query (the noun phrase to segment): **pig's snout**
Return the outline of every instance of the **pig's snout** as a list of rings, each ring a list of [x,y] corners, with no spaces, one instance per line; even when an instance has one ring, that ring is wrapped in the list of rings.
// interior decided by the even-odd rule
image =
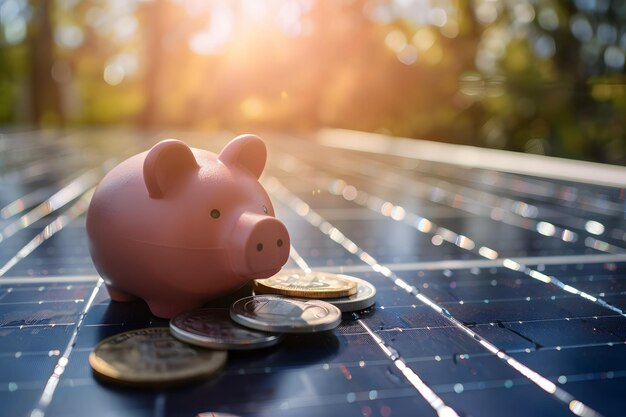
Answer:
[[[290,247],[290,239],[286,228],[282,222],[271,216],[249,213],[244,213],[239,219],[235,228],[233,237],[235,254],[233,261],[236,272],[243,276],[253,279],[265,278],[276,274],[288,259]]]

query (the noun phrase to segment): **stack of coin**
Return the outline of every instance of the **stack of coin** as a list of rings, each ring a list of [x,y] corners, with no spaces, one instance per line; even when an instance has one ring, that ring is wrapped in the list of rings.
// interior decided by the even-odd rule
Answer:
[[[108,338],[99,343],[89,357],[89,361],[97,377],[106,381],[135,386],[164,387],[209,377],[217,372],[226,362],[228,350],[245,350],[265,348],[276,345],[283,339],[282,333],[311,333],[331,330],[340,324],[342,312],[362,310],[374,304],[376,289],[366,281],[353,277],[328,273],[287,270],[267,279],[254,281],[255,295],[242,298],[232,304],[229,310],[217,308],[204,308],[183,313],[170,320],[169,329],[157,327],[128,331]]]
[[[273,294],[291,297],[308,298],[322,300],[337,307],[343,312],[349,312],[362,310],[371,306],[375,303],[376,288],[365,280],[345,275],[322,272],[306,272],[299,270],[285,270],[269,278],[255,280],[254,290],[256,294]]]
[[[100,342],[90,354],[89,361],[96,377],[103,381],[138,387],[166,387],[208,378],[214,374],[227,362],[227,350],[258,349],[275,345],[283,339],[283,335],[263,332],[240,326],[230,319],[228,309],[204,308],[183,313],[170,320],[169,328],[156,327],[129,331],[108,338]]]

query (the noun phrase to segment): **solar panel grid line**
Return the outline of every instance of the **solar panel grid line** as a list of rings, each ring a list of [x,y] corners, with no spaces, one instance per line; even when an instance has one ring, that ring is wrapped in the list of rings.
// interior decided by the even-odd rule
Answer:
[[[348,175],[366,175],[370,176],[373,182],[384,185],[392,189],[407,193],[421,199],[425,199],[435,203],[445,205],[449,208],[461,210],[474,215],[490,218],[495,221],[501,222],[507,224],[547,236],[546,230],[551,230],[549,236],[556,237],[556,227],[547,225],[541,229],[544,233],[538,231],[538,223],[534,220],[525,218],[521,220],[511,216],[506,216],[503,210],[493,212],[495,208],[483,206],[476,204],[468,204],[468,200],[459,195],[448,195],[442,189],[435,187],[426,187],[422,184],[413,182],[407,185],[405,178],[398,176],[392,180],[386,180],[376,176],[362,172],[357,169]],[[345,181],[334,178],[329,174],[325,185],[323,180],[318,179],[318,187],[326,188],[333,185],[337,181]],[[350,166],[350,162],[342,162],[341,166],[337,164],[331,164],[326,160],[318,164],[330,166],[334,169],[340,168],[345,170],[346,167]],[[383,205],[386,201],[372,196],[369,204]],[[563,236],[566,241],[575,239],[575,235],[569,232]],[[308,167],[309,170],[314,171],[307,163],[301,162],[298,168]],[[357,200],[359,195],[350,194],[352,199]]]
[[[462,392],[471,391],[478,391],[486,389],[495,389],[512,384],[516,386],[533,385],[532,381],[526,378],[514,378],[516,379],[495,380],[472,382],[465,382],[462,384],[463,388]],[[583,373],[581,374],[577,374],[561,375],[561,379],[569,383],[578,382],[585,382],[597,380],[600,380],[606,377],[605,373]],[[432,387],[440,393],[457,393],[460,389],[459,384],[441,384]],[[618,371],[613,373],[612,378],[622,378],[626,377],[626,371]],[[578,403],[574,403],[573,407],[579,407]]]
[[[42,305],[46,304],[65,303],[80,303],[86,301],[83,299],[68,299],[66,300],[55,300],[35,301],[31,301],[9,302],[0,302],[0,305],[6,306],[17,305],[24,305],[31,304]]]
[[[18,329],[41,328],[45,328],[51,326],[51,324],[47,323],[45,324],[31,324],[9,325],[3,325],[2,328],[5,329]],[[75,324],[75,322],[65,322],[67,323],[60,322],[62,323],[56,322],[58,323],[53,323],[54,326],[69,326]]]
[[[40,350],[38,351],[26,351],[4,352],[0,352],[0,358],[15,358],[16,354],[20,353],[18,354],[19,357],[35,356],[39,356],[46,355],[51,356],[53,353],[50,352],[50,350]],[[71,325],[76,323],[67,323],[67,325]]]
[[[522,263],[520,263],[510,258],[504,258],[501,265],[515,271],[519,271],[532,278],[540,281],[554,285],[563,290],[576,295],[593,302],[620,314],[624,315],[623,310],[606,302],[605,300],[595,297],[568,284],[564,283],[556,277],[547,275]],[[443,241],[449,242],[465,250],[474,252],[481,256],[494,260],[498,257],[498,251],[481,245],[476,251],[477,246],[472,239],[467,238],[462,235],[447,229],[442,233],[440,228],[435,228],[435,236],[439,235]],[[421,232],[426,233],[431,232],[433,223],[426,219],[422,218],[418,215],[407,211],[403,208],[401,209],[407,214],[401,218],[394,218],[392,211],[394,209],[389,210],[388,216],[397,221],[403,221]],[[364,205],[378,213],[384,213],[383,207]],[[422,226],[424,221],[430,223],[426,229]],[[357,194],[359,191],[367,197],[368,193],[357,189]],[[401,207],[391,202],[389,203],[394,207]],[[336,195],[342,195],[339,189]],[[359,203],[355,198],[355,203]]]
[[[349,208],[343,207],[341,208],[320,208],[320,215],[322,215],[326,218],[334,220],[351,220],[355,219],[362,220],[370,220],[374,218],[371,212],[361,207],[357,207]],[[452,210],[444,210],[442,207],[437,214],[437,218],[442,219],[442,218],[451,219],[458,217],[458,213],[453,213]],[[433,215],[425,214],[426,217]]]
[[[389,179],[391,170],[386,171],[384,177],[374,175],[368,170],[359,169],[363,165],[350,161],[343,161],[338,165],[329,160],[324,160],[316,165],[330,167],[335,170],[344,172],[354,176],[361,175],[367,176],[376,183],[424,199],[475,215],[491,218],[493,220],[521,228],[545,236],[558,238],[566,242],[571,242],[578,239],[577,233],[571,230],[557,227],[552,223],[518,215],[513,212],[486,203],[478,199],[470,199],[456,192],[450,192],[438,186],[429,186],[420,181],[416,181],[394,173]],[[597,239],[590,240],[588,246],[607,252],[616,250],[624,254],[624,250]],[[314,171],[310,165],[300,160],[299,167]],[[318,186],[327,188],[327,184],[321,184],[321,180]],[[384,204],[386,200],[378,200],[371,198]],[[356,201],[357,197],[351,193],[350,194]]]
[[[585,240],[585,245],[591,248],[601,251],[611,253],[625,253],[626,251],[623,247],[614,245],[600,239],[592,237],[586,237]]]
[[[460,185],[452,185],[446,182],[440,181],[424,191],[424,196],[437,195],[436,201],[445,198],[449,201],[456,202],[460,200],[464,203],[470,202],[476,207],[481,207],[485,212],[467,207],[463,208],[473,214],[484,215],[488,214],[492,219],[540,233],[545,236],[559,237],[566,242],[574,241],[578,238],[577,233],[567,228],[557,226],[546,220],[533,220],[541,215],[533,213],[533,209],[538,212],[539,208],[527,202],[519,200],[513,200],[481,190],[471,189],[473,193],[479,193],[479,196],[469,198],[467,195],[453,189],[456,188],[470,190],[470,188]],[[585,241],[586,245],[595,249],[613,253],[624,253],[625,248],[611,244],[595,237],[605,232],[604,225],[595,221],[579,218],[568,213],[566,217],[559,212],[552,210],[551,212],[559,219],[570,227],[581,230],[586,236]],[[386,183],[399,189],[399,183],[411,190],[416,187],[424,189],[422,182],[430,182],[427,177],[417,181],[400,174],[394,174],[392,179],[387,179]],[[621,229],[613,229],[621,237],[617,238],[623,242],[626,236]],[[397,170],[397,166],[387,165],[386,173]],[[371,176],[370,172],[352,168],[356,172],[365,175]],[[354,167],[355,163],[342,163],[341,168]],[[613,214],[623,214],[624,210],[623,206]],[[520,210],[527,213],[531,213],[534,215],[524,215]],[[375,178],[380,182],[381,178]],[[462,210],[464,204],[460,204]],[[571,218],[575,220],[564,220]]]
[[[345,249],[357,247],[356,254],[376,272],[380,273],[399,287],[416,298],[422,303],[434,310],[469,337],[509,366],[531,381],[537,386],[567,407],[574,414],[586,417],[598,417],[602,415],[541,375],[514,358],[452,316],[446,309],[441,307],[423,294],[415,287],[409,284],[384,265],[379,264],[374,257],[364,251],[337,229],[322,218],[305,202],[282,185],[276,177],[268,177],[265,183],[266,189],[278,200],[289,207],[308,222],[319,229],[331,238],[328,228],[338,230],[341,239],[332,239]],[[304,205],[308,208],[306,212],[298,209]],[[324,224],[327,230],[324,232]]]
[[[575,239],[576,235],[571,235],[572,231],[565,228],[557,228],[552,224],[546,221],[530,224],[522,219],[541,217],[534,212],[540,210],[535,206],[525,201],[508,199],[484,191],[472,189],[471,193],[478,193],[481,195],[472,198],[474,204],[482,205],[485,209],[489,210],[493,213],[494,208],[504,210],[514,216],[518,216],[522,218],[519,222],[512,219],[503,218],[502,221],[508,222],[532,230],[532,226],[537,231],[545,235],[549,231],[551,236],[556,236],[567,237],[566,242]],[[557,218],[562,220],[568,218],[573,218],[577,220],[576,224],[568,220],[569,226],[574,227],[589,233],[593,232],[598,233],[599,229],[603,231],[604,227],[596,222],[591,222],[581,218],[577,218],[570,213],[565,217],[559,212]],[[447,193],[448,200],[455,201],[463,198],[467,199],[466,195],[454,190],[445,190],[447,183],[439,181],[436,185],[431,186],[431,190]],[[401,174],[395,174],[393,183],[405,183],[412,181]],[[453,186],[457,188],[469,189],[470,188],[460,185]],[[389,170],[398,169],[389,165]],[[428,182],[428,178],[421,179],[421,181]],[[495,198],[496,201],[488,201]],[[412,180],[414,185],[416,180]],[[486,194],[488,198],[483,198]],[[555,210],[551,213],[557,213]]]
[[[59,209],[80,196],[89,189],[94,187],[102,177],[102,173],[100,168],[92,168],[79,176],[64,186],[58,191],[22,216],[5,227],[0,232],[0,243],[12,236],[20,230],[28,227],[37,221]]]
[[[458,417],[457,412],[451,407],[445,404],[445,402],[419,377],[415,371],[408,366],[406,360],[400,356],[399,352],[387,344],[373,332],[371,328],[360,319],[356,320],[363,328],[375,341],[380,348],[385,354],[403,374],[412,386],[416,389],[435,411],[439,417]]]
[[[429,230],[437,226],[428,220],[414,213],[415,218],[408,218],[411,216],[406,215],[403,207],[399,205],[394,205],[389,202],[377,197],[369,195],[362,190],[357,190],[356,187],[350,185],[341,180],[335,180],[341,183],[340,187],[351,187],[349,199],[346,193],[336,189],[337,185],[329,184],[327,188],[336,195],[343,196],[346,200],[353,201],[358,204],[379,213],[382,212],[389,217],[394,218],[393,209],[400,208],[404,221],[419,229],[426,227]],[[464,249],[468,249],[459,244],[458,239],[467,244],[472,245],[473,241],[465,242],[464,240],[465,236],[453,232],[441,227],[438,231],[442,239],[455,244]],[[624,250],[593,238],[587,237],[594,244],[586,244],[599,250],[614,252],[613,247],[621,254]],[[498,254],[485,246],[479,247],[479,255],[492,258]],[[546,236],[555,236],[555,233],[542,233],[539,227],[530,228],[523,226],[525,228]],[[543,225],[554,230],[554,226],[546,222],[539,222],[538,226]],[[568,239],[564,234],[562,240],[568,242],[573,241],[571,232]],[[527,271],[538,277],[543,278],[535,272]],[[325,184],[317,184],[317,186],[323,187]],[[303,162],[300,167],[307,166]],[[385,205],[391,205],[386,210]],[[342,164],[342,168],[347,164]],[[340,168],[336,164],[335,168]],[[451,201],[457,201],[455,198]],[[425,222],[425,226],[421,222]]]
[[[72,283],[95,282],[100,278],[98,275],[87,275],[65,276],[5,276],[0,279],[0,286],[5,285],[11,285],[28,283],[33,284],[39,283],[43,284],[48,283]]]
[[[516,320],[498,320],[498,324],[533,323],[539,323],[563,321],[568,321],[573,320],[568,317],[552,319]],[[428,330],[439,329],[448,329],[453,327],[453,324],[435,326],[431,325],[423,326],[407,326],[402,328],[402,331]],[[489,321],[472,323],[472,327],[478,327],[495,326],[496,323]],[[384,310],[403,309],[414,306],[412,305],[396,305],[392,306],[385,306]],[[598,319],[598,316],[581,316],[573,318],[577,320]],[[388,329],[380,329],[376,331],[379,333],[390,332],[394,332],[398,330],[398,328],[392,328]],[[606,316],[602,316],[602,318],[608,318],[621,317],[618,315],[610,315]],[[607,342],[606,346],[612,346],[618,343],[616,342]],[[575,345],[578,346],[596,346],[593,343],[588,345],[587,344]],[[518,352],[527,352],[529,349],[522,349]],[[542,346],[542,348],[551,348],[551,346]],[[508,350],[508,352],[513,352],[516,350]],[[444,303],[439,302],[438,305],[442,305]],[[559,344],[559,348],[564,347]]]
[[[491,186],[515,191],[516,193],[551,198],[556,197],[562,200],[570,200],[566,196],[571,195],[570,190],[571,184],[564,184],[554,181],[547,181],[542,177],[534,175],[534,172],[527,170],[523,175],[515,174],[488,169],[485,170],[481,169],[476,170],[470,167],[465,170],[471,175],[472,181],[477,184],[482,182]]]
[[[564,290],[571,293],[577,294],[585,298],[598,303],[598,304],[617,312],[622,313],[620,309],[618,309],[611,305],[607,305],[603,300],[596,301],[594,297],[588,294],[578,290],[574,288],[570,285],[562,284],[559,280],[553,279],[552,283]],[[545,278],[545,275],[537,271],[531,269],[527,269],[527,267],[521,268],[522,266],[513,261],[509,259],[504,259],[504,265],[510,268],[517,269],[521,269],[532,277],[535,278]],[[378,206],[374,207],[369,207],[377,213],[380,213]],[[379,201],[384,201],[381,199],[377,198],[375,199]],[[446,239],[449,241],[452,239]],[[390,213],[386,213],[387,215]],[[602,296],[605,294],[601,294]]]
[[[542,202],[549,202],[556,201],[563,205],[576,209],[584,213],[590,212],[601,215],[618,215],[623,213],[623,203],[612,201],[610,194],[598,189],[591,191],[581,188],[576,182],[572,183],[560,184],[556,182],[548,182],[537,177],[522,177],[515,175],[492,171],[483,171],[472,181],[474,185],[482,184],[503,193],[513,193]],[[594,178],[586,178],[592,182]],[[544,190],[538,190],[539,186]],[[620,183],[613,186],[620,186]]]
[[[610,201],[605,194],[601,198],[597,196],[590,196],[584,192],[580,192],[574,186],[546,182],[535,178],[522,177],[489,170],[477,170],[468,168],[463,171],[463,180],[483,189],[488,187],[498,192],[524,196],[539,202],[546,202],[557,201],[570,207],[574,207],[582,211],[605,215],[615,215],[623,212],[623,205]],[[423,161],[415,160],[410,168],[424,174],[430,174],[437,178],[452,181],[458,181],[449,165],[447,170],[445,164],[441,171],[433,174],[427,170],[432,166],[432,162],[424,167]],[[397,168],[385,161],[377,161],[370,158],[363,158],[369,163],[376,163],[382,167]],[[576,199],[571,199],[572,193],[576,193]]]
[[[506,179],[504,173],[486,170],[464,169],[462,180],[470,184],[466,186],[459,182],[458,171],[455,175],[451,169],[446,170],[445,166],[437,172],[432,172],[432,163],[424,164],[424,161],[416,160],[409,166],[395,165],[385,160],[375,160],[368,157],[360,158],[364,163],[376,166],[383,171],[391,169],[397,172],[407,174],[412,171],[411,175],[418,173],[431,176],[465,189],[469,189],[479,192],[484,191],[486,195],[497,195],[496,192],[508,195],[514,194],[516,198],[521,195],[539,202],[549,203],[555,200],[584,212],[591,212],[604,215],[610,214],[614,215],[623,213],[623,205],[610,201],[606,195],[598,196],[589,196],[574,185],[563,185],[544,182],[535,178],[531,180],[527,177],[513,176],[508,173]],[[519,201],[511,198],[503,197],[507,201],[514,203]],[[485,190],[486,186],[494,191],[489,192]]]
[[[559,217],[562,224],[571,228],[584,229],[587,220],[570,214],[566,217],[562,217],[562,213],[543,207],[540,208],[533,204],[519,200],[514,200],[488,192],[484,190],[478,190],[456,184],[450,183],[440,180],[433,184],[433,181],[426,178],[423,181],[433,187],[444,190],[452,198],[459,195],[475,204],[491,209],[498,208],[505,210],[513,215],[525,219],[530,218],[534,219],[549,216],[555,216]],[[563,227],[556,227],[554,235],[561,234],[573,231]],[[537,224],[533,225],[537,228]]]
[[[422,233],[434,235],[432,239],[438,239],[440,243],[446,242],[453,244],[466,251],[475,253],[482,257],[493,260],[499,258],[499,250],[475,243],[473,239],[437,225],[432,221],[412,212],[408,211],[402,206],[375,196],[350,184],[343,180],[336,180],[329,184],[324,184],[325,180],[317,181],[310,180],[311,175],[303,175],[304,178],[319,187],[325,186],[334,195],[343,197],[346,201],[350,201],[397,221],[402,221]],[[548,276],[537,270],[508,258],[504,258],[501,263],[506,268],[521,272],[534,279],[556,286],[562,290],[579,296],[585,299],[624,316],[624,311],[600,298],[589,294],[563,282],[554,276]],[[308,167],[312,172],[312,168],[305,163],[301,163],[300,168]],[[350,195],[344,191],[351,186]]]
[[[491,384],[495,384],[494,387],[499,385],[498,384],[497,382],[494,383],[493,381],[487,384],[487,385],[491,386]],[[446,388],[439,386],[438,385],[437,390],[438,390],[442,389],[444,393]],[[406,328],[402,330],[405,332],[411,330]],[[476,356],[481,356],[479,355],[474,354],[471,356],[475,357]],[[481,386],[482,382],[481,383],[477,385],[477,387]],[[475,389],[470,387],[466,388],[468,389]],[[442,358],[437,358],[438,361],[442,360],[440,359]],[[431,358],[429,358],[427,359],[433,360],[432,356]],[[512,383],[509,381],[507,381],[507,383]],[[380,332],[384,332],[384,330],[383,330]],[[560,350],[560,349],[561,348],[557,349]]]
[[[439,417],[458,417],[457,411],[450,407],[418,376],[416,372],[409,367],[398,351],[378,337],[366,323],[360,318],[358,313],[353,313],[353,315],[358,323],[373,340],[387,357],[391,361],[407,380],[428,403],[433,409]],[[290,247],[290,256],[304,272],[309,273],[312,271],[306,262],[299,254],[292,244]]]
[[[623,211],[623,204],[618,203],[611,201],[606,198],[600,198],[596,196],[591,196],[580,193],[574,201],[564,196],[569,194],[569,188],[562,187],[565,189],[551,192],[547,195],[540,195],[529,193],[525,193],[519,190],[515,187],[511,188],[506,183],[499,186],[494,183],[494,188],[504,191],[514,191],[523,195],[542,201],[550,201],[547,199],[553,199],[569,207],[572,207],[584,212],[593,213],[597,215],[620,215]]]
[[[567,344],[555,346],[543,346],[541,350],[548,351],[550,350],[559,351],[570,349],[575,349],[599,347],[612,347],[616,345],[616,342],[605,342],[601,343],[572,344],[568,345]],[[447,359],[454,360],[462,356],[469,355],[464,353],[459,353],[455,355],[437,355],[437,357],[430,356],[422,357],[405,357],[405,361],[408,363],[416,362],[433,361],[439,362]],[[521,348],[517,349],[508,349],[506,353],[515,354],[530,353],[528,348]],[[471,353],[471,357],[475,358],[480,357],[490,357],[494,354],[490,352]],[[414,329],[403,329],[403,331],[410,331]],[[377,331],[382,334],[385,330],[381,330]]]
[[[494,259],[479,259],[457,260],[432,261],[416,262],[388,263],[387,265],[398,271],[425,270],[454,270],[459,269],[482,268],[502,267],[504,259],[500,258]],[[531,265],[539,265],[543,266],[550,265],[594,264],[599,263],[622,262],[626,261],[626,254],[590,254],[586,255],[577,255],[576,257],[559,255],[555,256],[519,257],[510,257],[511,260],[520,264]],[[328,272],[365,272],[369,271],[369,267],[364,265],[341,265],[337,266],[321,266],[317,269]]]
[[[574,295],[563,294],[559,295],[556,295],[540,297],[535,296],[535,297],[522,296],[518,297],[509,297],[491,298],[486,302],[484,298],[469,299],[465,298],[459,301],[440,301],[438,304],[442,306],[449,305],[454,305],[461,304],[466,305],[475,304],[496,303],[508,303],[518,301],[544,300],[542,301],[565,299],[576,299]],[[626,292],[622,291],[620,292],[615,292],[603,293],[607,296],[618,296],[626,294]],[[387,308],[399,308],[406,307],[405,305],[396,305]],[[620,317],[624,317],[624,314],[616,314],[610,316]],[[389,269],[393,270],[392,266],[387,265]]]
[[[81,141],[78,133],[62,135],[57,138],[60,144],[50,145],[39,145],[35,147],[51,148],[50,151],[20,167],[20,170],[37,171],[31,175],[15,175],[10,171],[2,174],[1,179],[25,185],[36,180],[40,177],[64,171],[64,177],[56,180],[54,185],[47,184],[37,188],[9,203],[0,209],[0,217],[5,220],[28,210],[23,216],[0,229],[0,243],[4,240],[68,203],[88,189],[95,186],[108,170],[117,164],[121,158],[128,155],[135,149],[134,145],[115,156],[107,158],[100,156],[93,158],[79,146],[68,146],[67,140]],[[74,173],[69,177],[66,172],[69,167],[73,167],[82,172],[77,178]],[[59,154],[59,149],[73,156],[70,158],[64,154]],[[86,166],[93,163],[92,159],[97,159],[98,165]],[[50,157],[51,153],[54,157],[51,163]]]
[[[45,200],[59,188],[55,185],[51,186],[46,186],[38,188],[35,190],[22,196],[0,208],[0,215],[4,221],[6,220],[31,208]]]
[[[83,192],[75,203],[67,209],[46,226],[43,231],[39,233],[16,253],[10,260],[0,267],[0,279],[12,268],[19,262],[38,248],[41,244],[61,230],[71,222],[86,212],[95,188],[94,187]]]
[[[30,417],[44,417],[47,409],[51,402],[57,387],[60,379],[64,372],[67,366],[77,338],[81,330],[81,326],[95,299],[104,281],[101,278],[95,285],[85,306],[79,318],[64,350],[62,355],[59,358],[50,377],[45,385],[42,393],[35,407],[30,413]]]

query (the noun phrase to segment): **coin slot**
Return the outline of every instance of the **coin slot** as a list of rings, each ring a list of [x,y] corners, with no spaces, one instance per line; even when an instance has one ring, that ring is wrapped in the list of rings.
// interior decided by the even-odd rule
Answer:
[[[263,245],[262,243],[258,243],[256,247],[257,251],[261,252],[263,249]]]
[[[262,208],[263,211],[265,215],[266,214],[268,213],[268,209],[267,206],[263,205]]]

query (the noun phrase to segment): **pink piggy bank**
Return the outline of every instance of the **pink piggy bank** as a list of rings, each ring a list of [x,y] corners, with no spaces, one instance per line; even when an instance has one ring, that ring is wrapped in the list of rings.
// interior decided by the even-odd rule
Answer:
[[[258,181],[266,163],[266,147],[261,139],[253,135],[243,135],[231,140],[218,155],[204,150],[191,148],[179,140],[163,140],[147,151],[127,159],[108,173],[97,187],[87,214],[87,229],[92,259],[113,300],[128,301],[139,297],[145,300],[154,315],[168,319],[181,312],[201,306],[209,299],[234,291],[252,279],[269,277],[277,273],[288,259],[290,240],[286,227],[276,218],[269,197]]]

